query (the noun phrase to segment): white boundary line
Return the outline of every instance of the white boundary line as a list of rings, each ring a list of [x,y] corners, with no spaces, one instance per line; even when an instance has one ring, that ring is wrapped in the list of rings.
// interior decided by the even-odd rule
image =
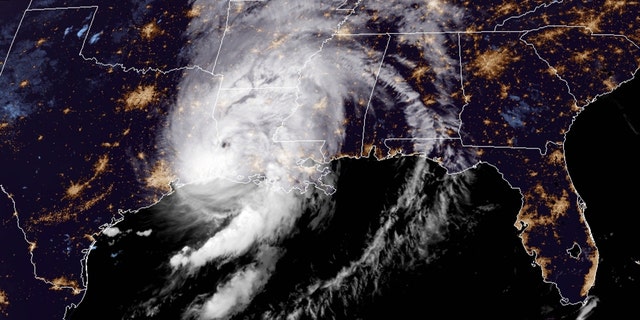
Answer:
[[[530,14],[531,14],[535,13],[538,9],[542,8],[546,8],[553,5],[562,3],[565,0],[554,0],[548,3],[544,3],[537,6],[533,9],[526,12],[522,14],[518,15],[511,16],[505,19],[500,23],[493,27],[495,32],[499,27],[503,27],[505,23],[510,20],[515,19],[519,19]]]
[[[69,289],[73,292],[79,290],[78,294],[86,290],[86,286],[82,285],[85,288],[77,288],[70,286],[60,285],[46,279],[42,277],[37,274],[37,267],[34,261],[34,255],[33,250],[37,247],[37,243],[33,242],[28,239],[26,231],[22,227],[20,221],[19,215],[16,202],[14,198],[5,188],[1,183],[0,185],[0,190],[11,202],[13,207],[13,211],[12,215],[16,220],[16,225],[23,235],[23,239],[30,246],[29,252],[30,258],[29,260],[33,268],[33,275],[35,279],[52,286],[58,288]],[[82,259],[81,261],[81,267],[82,265]],[[83,280],[84,283],[84,277]]]
[[[428,31],[423,32],[395,33],[391,32],[385,33],[356,33],[340,34],[340,36],[389,36],[389,41],[393,35],[450,34],[456,34],[458,38],[458,47],[461,89],[466,102],[462,107],[458,117],[460,124],[458,128],[458,134],[460,134],[462,124],[461,115],[467,105],[464,81],[461,45],[461,35],[466,34],[522,34],[518,39],[527,45],[532,47],[537,57],[546,64],[551,69],[555,71],[555,76],[564,83],[567,88],[567,92],[573,99],[577,106],[577,100],[571,89],[568,81],[559,75],[556,69],[545,59],[541,57],[534,46],[523,39],[526,34],[548,28],[583,28],[590,30],[587,26],[579,25],[559,25],[553,24],[532,29],[520,30],[497,30],[475,31],[440,31],[442,32]],[[388,138],[383,141],[389,141],[405,139],[410,140],[456,140],[460,139],[462,147],[475,148],[486,148],[524,150],[536,150],[542,155],[547,154],[547,144],[558,144],[553,141],[545,141],[544,148],[536,147],[502,146],[498,145],[483,145],[465,144],[463,138]],[[600,34],[592,33],[591,36],[615,37],[622,37],[628,41],[640,50],[640,46],[629,39],[626,35],[616,34]],[[326,142],[326,140],[289,140],[285,141],[272,138],[273,142],[313,142],[317,143],[322,142]],[[536,11],[540,8],[564,2],[560,0],[540,5],[526,14]],[[365,136],[366,112],[363,121],[363,132],[362,143],[364,142]],[[284,122],[294,114],[295,111],[283,120],[283,124],[275,131],[284,126]],[[320,49],[316,54],[320,52],[325,43],[331,39],[325,39]],[[366,111],[368,111],[370,104],[371,98],[370,96]],[[361,157],[364,149],[364,143],[361,146]],[[388,41],[383,58],[384,60],[389,42]],[[301,106],[296,99],[297,103],[296,109]],[[305,67],[310,62],[311,58],[305,63]],[[298,80],[301,80],[301,70],[300,72]],[[331,38],[339,33],[332,34]],[[376,84],[379,73],[376,76]]]
[[[363,117],[362,132],[361,145],[360,156],[362,157],[364,153],[365,134],[366,126],[366,121],[372,99],[376,88],[378,84],[379,75],[382,69],[389,45],[391,41],[391,36],[388,35],[387,42],[378,67],[372,87],[365,110]]]
[[[34,12],[81,9],[94,9],[91,21],[85,35],[79,54],[85,61],[92,61],[97,65],[105,67],[120,68],[125,72],[134,71],[138,73],[155,72],[165,74],[176,71],[185,70],[196,70],[204,72],[216,77],[224,78],[223,75],[214,73],[226,33],[229,29],[228,24],[231,2],[264,2],[257,0],[229,0],[228,5],[225,29],[211,72],[196,65],[163,70],[158,68],[148,68],[140,69],[133,67],[127,67],[120,63],[104,63],[93,57],[87,57],[82,53],[92,27],[99,7],[93,6],[60,7],[42,8],[31,8],[33,0],[31,0],[24,11],[10,44],[0,70],[0,78],[3,73],[17,37],[27,12]],[[541,57],[534,45],[522,38],[530,32],[553,27],[576,28],[585,28],[591,31],[587,26],[549,25],[539,28],[524,30],[495,30],[510,20],[519,18],[532,13],[541,8],[562,2],[563,0],[542,4],[523,14],[506,18],[503,22],[495,26],[493,31],[454,31],[399,33],[374,33],[340,34],[342,36],[354,36],[361,35],[366,36],[385,35],[389,36],[379,67],[363,120],[363,133],[362,142],[364,138],[366,117],[379,75],[392,35],[431,34],[456,34],[458,38],[461,88],[465,97],[464,90],[463,66],[461,55],[460,34],[511,33],[518,33],[522,34],[519,39],[534,49],[536,56],[554,70],[548,61]],[[296,89],[296,106],[293,111],[282,123],[278,129],[284,125],[284,121],[292,116],[299,106],[300,84],[302,72],[315,56],[321,52],[325,44],[334,38],[338,33],[336,32],[322,42],[319,50],[310,56],[299,71],[298,86],[294,87],[232,88],[219,90],[218,92],[225,90],[239,90]],[[7,192],[3,185],[0,185],[0,189],[12,203],[17,226],[23,235],[25,242],[30,245],[36,244],[28,240],[26,233],[20,225],[16,202],[11,194]],[[463,142],[462,138],[388,138],[383,141],[395,141],[438,140],[443,141],[450,140]],[[537,150],[543,155],[542,150],[538,148],[503,146],[466,145],[462,142],[462,147]],[[358,1],[352,9],[342,9],[342,6],[348,4],[346,0],[335,10],[350,11],[346,18],[338,24],[337,31],[344,24],[362,1]],[[33,274],[36,279],[53,286],[57,285],[37,275],[33,252],[30,250],[30,261],[33,267]],[[616,34],[597,34],[592,32],[591,36],[614,37],[622,37],[640,50],[640,46],[624,35]],[[309,142],[326,144],[326,140],[302,140],[278,141],[272,138],[273,142]],[[576,100],[567,81],[555,72],[556,76],[566,84],[569,94]],[[89,280],[84,278],[85,274],[81,272],[84,288],[80,291],[85,291]],[[65,286],[58,286],[65,289],[77,290],[77,288]],[[91,251],[91,247],[86,250],[87,255]],[[82,258],[81,263],[86,262],[86,258]],[[364,143],[361,147],[361,155],[364,147]],[[460,113],[464,111],[465,102]],[[594,100],[604,94],[599,94]],[[223,83],[221,78],[220,87]],[[557,144],[549,141],[547,143]],[[581,199],[578,194],[579,202]]]
[[[29,4],[28,4],[26,9],[25,9],[17,27],[6,54],[5,58],[1,67],[0,68],[0,77],[2,76],[3,72],[8,60],[8,58],[11,52],[16,38],[21,27],[23,21],[26,15],[26,14],[29,10],[33,1],[34,0],[30,0]]]
[[[211,74],[215,76],[220,76],[224,77],[222,74],[218,75],[215,74],[215,71],[219,57],[224,41],[224,39],[226,35],[229,30],[229,18],[231,10],[231,2],[235,2],[231,0],[228,3],[226,15],[225,26],[225,28],[220,40],[220,44],[217,51],[211,71]],[[240,2],[245,2],[243,1],[237,1]]]
[[[31,7],[33,0],[31,0],[24,11],[13,38],[1,69],[0,70],[0,76],[1,76],[16,38],[19,32],[27,12],[36,11],[65,10],[63,9],[85,9],[91,7],[80,7],[58,8],[47,8],[31,9]],[[82,286],[85,287],[80,289],[69,286],[59,285],[52,282],[42,277],[37,274],[37,267],[34,261],[34,255],[33,250],[29,249],[30,261],[33,267],[33,275],[35,279],[43,282],[49,285],[65,289],[70,289],[72,292],[79,289],[81,292],[86,290],[84,275],[81,271]],[[29,240],[25,231],[21,226],[16,202],[12,195],[0,184],[0,189],[12,203],[14,211],[13,214],[16,220],[16,227],[22,232],[24,240],[29,246],[37,246],[36,243]],[[81,258],[81,267],[83,262]]]
[[[281,124],[274,130],[274,133],[271,138],[272,142],[291,142],[314,143],[321,143],[320,152],[323,156],[323,162],[326,162],[322,149],[327,140],[279,140],[275,138],[281,128],[285,127],[285,122],[293,116],[302,105],[299,100],[301,95],[300,88],[303,72],[314,58],[321,53],[326,44],[338,35],[343,35],[339,33],[341,28],[355,12],[355,8],[361,4],[363,0],[358,0],[352,9],[342,9],[350,12],[336,26],[335,32],[321,42],[320,47],[317,51],[310,55],[299,70],[298,73],[298,77],[296,81],[295,104],[290,114],[282,120]],[[344,1],[340,6],[344,5],[347,1]]]

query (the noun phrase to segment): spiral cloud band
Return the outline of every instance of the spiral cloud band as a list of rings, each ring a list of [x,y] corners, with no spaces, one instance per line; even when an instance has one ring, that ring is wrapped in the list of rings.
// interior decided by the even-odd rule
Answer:
[[[462,106],[451,99],[451,92],[460,83],[457,51],[451,50],[456,39],[440,32],[442,28],[460,23],[461,11],[434,0],[416,9],[408,3],[380,1],[351,1],[222,1],[200,0],[193,3],[194,16],[188,31],[192,41],[187,53],[192,64],[202,68],[185,76],[164,137],[181,183],[192,185],[188,192],[196,192],[199,199],[233,209],[215,221],[231,220],[201,244],[188,244],[168,260],[176,273],[192,274],[207,265],[224,263],[225,259],[257,250],[258,266],[247,266],[224,283],[203,303],[195,303],[187,314],[197,314],[206,319],[223,318],[247,302],[269,277],[274,255],[272,248],[263,245],[291,232],[293,223],[303,211],[303,203],[309,202],[307,190],[318,188],[328,195],[336,191],[328,161],[341,157],[361,157],[373,152],[383,157],[390,153],[381,142],[393,138],[419,137],[411,148],[425,154],[437,150],[452,162],[470,162],[465,155],[442,144],[459,125],[458,114]],[[432,101],[425,101],[419,89],[403,81],[406,69],[421,69],[432,76],[423,77],[433,88]],[[392,23],[398,31],[409,35],[371,34],[368,25],[373,15],[388,15],[381,18],[382,23]],[[406,126],[392,129],[383,120],[392,114],[401,117]],[[397,48],[411,46],[417,56],[406,56]],[[201,215],[220,216],[214,211],[200,210]],[[220,183],[224,183],[227,197],[221,196]],[[370,135],[379,135],[377,142],[370,139]],[[425,21],[418,25],[408,21]]]

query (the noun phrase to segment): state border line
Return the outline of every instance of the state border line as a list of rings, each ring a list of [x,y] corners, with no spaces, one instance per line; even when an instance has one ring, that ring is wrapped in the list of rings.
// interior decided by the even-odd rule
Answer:
[[[214,76],[221,76],[224,78],[224,74],[218,74],[220,75],[215,74],[215,71],[219,57],[224,41],[226,35],[229,30],[229,18],[231,10],[231,2],[235,2],[231,0],[229,0],[227,6],[227,11],[225,21],[225,28],[220,40],[220,44],[214,60],[212,68],[210,73]],[[245,2],[243,1],[238,1],[241,2]]]
[[[567,93],[570,94],[577,106],[577,100],[567,80],[560,76],[555,68],[545,59],[541,57],[534,46],[522,39],[526,34],[548,28],[578,28],[590,30],[587,26],[579,25],[558,25],[554,24],[526,30],[497,30],[475,31],[436,31],[385,33],[340,33],[336,32],[331,36],[388,36],[390,42],[391,36],[395,35],[446,34],[456,34],[458,39],[458,54],[460,73],[460,80],[462,93],[465,98],[465,102],[458,116],[460,124],[458,128],[458,135],[461,130],[462,123],[461,116],[467,104],[464,83],[462,56],[461,47],[461,35],[468,34],[522,34],[518,39],[534,49],[536,56],[550,68],[555,71],[555,76],[564,83],[567,88]],[[403,140],[428,140],[437,141],[460,140],[462,147],[469,148],[486,148],[521,150],[536,150],[542,155],[546,155],[549,144],[557,144],[557,142],[551,141],[545,141],[544,147],[525,147],[515,146],[485,145],[465,144],[461,136],[460,138],[388,138],[383,140],[386,147],[386,141]],[[625,35],[619,34],[597,33],[592,32],[590,36],[617,37],[622,37],[640,49],[640,47]],[[326,140],[280,140],[272,139],[273,142],[294,142],[306,143],[313,142],[317,143],[322,142],[326,143]],[[363,134],[361,148],[361,157],[364,152],[364,137],[366,121],[366,112],[363,121]],[[389,42],[388,42],[381,61],[384,61]],[[371,95],[367,104],[367,112],[371,101]],[[379,70],[376,76],[376,84],[379,74]],[[548,4],[548,5],[563,2],[561,1]],[[267,86],[263,89],[270,89]]]
[[[368,100],[363,117],[362,132],[360,156],[364,155],[365,138],[365,134],[367,119],[368,114],[375,90],[378,84],[379,76],[382,69],[389,45],[391,41],[391,36],[387,35],[388,39],[383,53],[378,67],[372,87]]]
[[[207,73],[214,77],[223,77],[224,75],[215,73],[221,49],[223,45],[226,34],[229,30],[228,24],[232,2],[265,2],[260,0],[227,0],[227,11],[225,23],[225,30],[221,38],[221,42],[212,67],[210,71],[198,65],[191,65],[167,69],[149,67],[145,68],[129,67],[121,63],[108,63],[100,61],[97,57],[87,57],[83,52],[87,41],[88,36],[91,31],[96,16],[99,9],[99,5],[85,6],[53,7],[37,8],[31,8],[32,0],[24,11],[8,50],[1,68],[0,69],[0,76],[2,76],[16,38],[25,17],[28,12],[35,12],[80,9],[94,9],[91,20],[81,47],[79,54],[85,61],[91,61],[95,64],[103,67],[118,68],[125,72],[133,72],[144,74],[151,72],[166,74],[173,72],[185,70],[196,70]],[[441,34],[480,34],[503,33],[526,33],[546,28],[556,27],[561,28],[586,28],[590,30],[587,26],[579,25],[559,25],[553,24],[531,29],[517,30],[496,30],[497,26],[492,30],[481,30],[477,31],[461,30],[439,31],[397,32],[373,33],[344,33],[334,32],[328,38],[324,40],[316,54],[322,51],[322,46],[328,41],[337,35],[342,36],[374,36],[385,35],[389,36],[398,35]],[[337,31],[342,26],[355,11],[355,9],[363,0],[358,1],[352,9],[342,9],[343,5],[348,4],[346,0],[335,10],[349,11],[349,14],[338,24]],[[548,3],[544,3],[529,11],[520,15],[507,18],[503,22],[534,12],[542,7],[546,7],[563,2],[563,0],[555,1]],[[640,46],[634,42],[625,35],[621,34],[592,33],[592,36],[609,36],[622,37],[640,49]],[[309,57],[309,61],[316,55]]]
[[[548,3],[544,3],[537,6],[533,9],[519,15],[515,15],[508,17],[501,22],[494,26],[494,31],[500,27],[504,26],[505,23],[510,20],[515,19],[519,19],[528,15],[531,14],[535,13],[538,9],[543,8],[547,8],[550,6],[558,4],[563,3],[564,0],[554,0]]]
[[[91,31],[93,27],[93,23],[97,15],[100,6],[90,6],[95,9],[94,11],[79,52],[79,56],[86,61],[93,61],[96,65],[104,67],[115,68],[120,68],[124,72],[128,72],[133,71],[139,74],[145,74],[148,72],[155,72],[163,74],[167,74],[173,72],[185,70],[196,70],[211,74],[212,76],[216,76],[208,71],[197,65],[190,66],[186,66],[164,70],[157,68],[150,67],[146,68],[127,67],[122,63],[105,63],[100,61],[95,57],[88,57],[84,55],[84,49],[88,38]]]
[[[0,191],[11,201],[13,210],[12,216],[16,219],[16,225],[18,229],[19,229],[23,236],[23,240],[28,244],[29,248],[28,250],[29,254],[29,261],[33,268],[32,272],[34,279],[50,285],[55,288],[65,289],[69,289],[74,294],[79,294],[83,292],[87,289],[85,279],[83,274],[81,277],[82,281],[81,288],[62,284],[58,284],[43,277],[38,275],[37,270],[37,265],[33,258],[35,258],[34,251],[37,247],[37,243],[28,239],[27,234],[23,227],[21,226],[19,214],[14,196],[5,189],[4,185],[0,184]],[[80,266],[82,270],[84,258],[80,260],[81,265]]]
[[[91,5],[93,6],[80,6],[60,7],[53,7],[33,8],[32,8],[25,10],[31,12],[46,11],[69,10],[88,9],[96,9],[100,6],[96,5]]]
[[[8,60],[9,56],[11,52],[16,38],[22,25],[22,23],[28,11],[32,4],[33,0],[30,0],[29,4],[28,4],[26,9],[23,12],[23,14],[19,22],[13,37],[11,41],[5,57],[1,67],[0,68],[0,77],[2,76],[3,72]]]
[[[208,71],[197,65],[174,68],[165,70],[158,68],[147,68],[141,69],[133,67],[127,67],[121,63],[105,63],[100,61],[95,57],[86,57],[83,51],[97,13],[100,6],[51,7],[47,8],[31,8],[33,0],[31,0],[24,11],[11,41],[0,70],[0,77],[2,76],[16,39],[28,12],[38,12],[62,10],[87,9],[94,9],[91,21],[85,35],[79,54],[85,61],[92,61],[97,65],[105,67],[120,68],[125,72],[134,71],[138,73],[155,72],[164,74],[184,70],[196,70],[204,72],[214,77],[224,77],[224,75],[214,73],[226,33],[229,29],[228,24],[231,2],[264,2],[259,0],[228,0],[227,20],[225,28],[212,70]],[[556,27],[575,28],[585,28],[591,31],[587,26],[552,25],[526,30],[495,30],[499,25],[503,25],[509,20],[518,18],[536,11],[541,7],[561,3],[561,0],[539,5],[534,9],[519,16],[509,17],[491,31],[432,31],[405,33],[378,33],[338,34],[342,36],[366,36],[385,35],[389,36],[381,61],[371,94],[373,94],[389,43],[392,35],[431,34],[456,34],[458,38],[459,50],[461,84],[463,84],[463,79],[460,42],[461,34],[510,33],[522,33],[520,40],[533,47],[538,57],[552,68],[548,62],[538,54],[536,47],[521,38],[527,33],[546,28]],[[84,278],[84,273],[81,273],[84,288],[80,289],[76,287],[56,284],[42,277],[38,276],[36,264],[33,260],[34,256],[31,246],[35,246],[35,242],[29,241],[24,230],[21,226],[16,202],[12,195],[0,183],[0,189],[12,203],[17,226],[22,233],[25,241],[30,247],[29,253],[35,279],[60,288],[85,291],[87,282]],[[460,141],[463,147],[524,150],[538,150],[543,155],[541,148],[502,146],[465,145],[462,138],[388,138],[383,140],[386,147],[386,141]],[[592,32],[591,36],[601,36],[622,37],[640,50],[640,46],[623,34],[601,34]],[[273,142],[286,143],[320,143],[324,146],[327,140],[299,140],[277,141]],[[322,50],[322,46],[339,33],[334,33],[322,43],[321,48],[307,60],[301,70],[302,71],[315,55],[319,54]],[[269,87],[247,88],[252,90],[283,89],[300,89],[298,85],[294,87]],[[363,123],[363,142],[366,120],[366,116],[371,100],[370,95]],[[556,71],[556,76],[566,84],[570,94],[575,98],[567,81],[560,77]],[[230,88],[224,89],[220,88],[219,92],[225,90],[245,90],[245,88]],[[354,13],[355,9],[338,9],[350,11]],[[346,21],[346,17],[342,24],[339,24],[338,29]],[[547,143],[558,144],[547,140]],[[361,154],[364,147],[364,143],[361,147]],[[462,86],[463,94],[464,96],[464,86]],[[341,6],[347,3],[346,0]],[[362,1],[358,1],[357,5]],[[460,113],[464,111],[464,107]],[[81,259],[81,263],[85,260]]]
[[[355,8],[361,4],[363,0],[358,0],[354,5],[352,10],[336,25],[335,31],[321,42],[319,49],[310,55],[305,61],[298,71],[298,76],[296,82],[296,96],[294,101],[295,105],[289,115],[284,118],[276,129],[271,137],[271,142],[294,142],[299,141],[303,142],[305,140],[279,140],[275,138],[281,128],[285,127],[285,122],[295,114],[302,105],[299,101],[300,97],[300,88],[302,80],[302,74],[312,60],[323,51],[325,45],[339,35],[343,34],[339,32],[342,27],[355,12]],[[324,142],[323,147],[327,140],[320,140]],[[346,4],[346,1],[340,5]],[[322,155],[322,150],[320,150],[320,151]]]
[[[260,0],[228,0],[225,27],[217,54],[210,72],[198,65],[185,66],[169,69],[128,67],[121,63],[107,63],[99,61],[97,57],[87,57],[83,52],[97,14],[99,9],[99,5],[59,7],[31,8],[33,0],[29,4],[23,13],[0,70],[1,77],[27,12],[38,12],[62,10],[93,9],[92,16],[78,55],[86,61],[91,61],[98,66],[114,68],[119,68],[126,72],[134,71],[140,73],[155,72],[165,74],[177,71],[188,70],[196,70],[204,72],[214,77],[220,77],[221,81],[216,99],[216,105],[221,91],[262,90],[281,90],[296,89],[296,109],[300,107],[299,98],[299,82],[302,76],[302,72],[314,57],[322,52],[324,45],[337,36],[385,36],[389,37],[379,66],[363,120],[361,146],[361,156],[364,151],[365,130],[367,113],[370,107],[371,97],[375,89],[391,38],[395,35],[430,35],[457,34],[458,44],[461,88],[465,101],[461,111],[458,116],[460,124],[457,132],[461,130],[462,122],[460,117],[467,105],[465,91],[461,47],[461,34],[507,34],[512,33],[521,34],[520,41],[533,48],[537,57],[555,71],[555,77],[564,82],[569,94],[573,97],[577,106],[577,100],[567,80],[560,76],[547,60],[541,57],[534,45],[523,39],[526,34],[549,28],[583,28],[591,32],[590,36],[611,37],[621,37],[640,50],[639,45],[623,34],[603,33],[594,33],[588,26],[580,25],[568,25],[556,24],[541,26],[536,28],[521,30],[497,30],[498,26],[503,26],[508,20],[516,19],[536,11],[541,8],[561,3],[563,0],[549,2],[539,5],[533,9],[522,14],[506,18],[492,30],[469,31],[465,30],[402,32],[368,33],[339,33],[341,28],[351,16],[362,0],[355,3],[353,8],[349,9],[341,8],[349,2],[345,0],[336,10],[349,11],[349,13],[336,27],[336,31],[322,42],[320,48],[307,59],[298,73],[298,85],[289,87],[222,88],[222,83],[225,75],[215,73],[220,53],[226,34],[229,30],[229,19],[232,2],[265,2]],[[479,147],[486,148],[490,147],[520,149],[536,149],[545,154],[541,148],[518,147],[508,146],[494,146],[466,145],[463,141],[462,147]],[[277,142],[326,143],[326,140],[313,139],[307,140],[277,140],[273,134],[272,141]],[[282,122],[280,126],[276,129],[276,133],[296,111],[294,109]],[[424,138],[390,138],[383,140],[408,139],[426,139]],[[218,132],[217,121],[214,116],[215,104],[212,113],[216,125],[216,132]],[[548,140],[547,143],[554,143]],[[441,138],[432,138],[438,140]]]

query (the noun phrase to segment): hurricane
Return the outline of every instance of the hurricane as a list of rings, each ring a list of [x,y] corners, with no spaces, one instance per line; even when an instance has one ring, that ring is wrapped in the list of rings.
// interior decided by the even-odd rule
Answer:
[[[285,251],[279,243],[293,233],[313,197],[323,198],[320,202],[331,202],[340,170],[330,167],[330,161],[343,157],[365,157],[366,119],[385,118],[387,112],[401,104],[408,131],[415,137],[426,137],[415,142],[412,151],[423,154],[446,148],[447,129],[458,129],[458,110],[449,94],[452,86],[459,82],[458,57],[449,55],[447,33],[439,33],[444,27],[462,23],[461,10],[435,1],[419,4],[378,1],[368,2],[365,8],[363,1],[297,2],[278,1],[230,2],[208,0],[192,2],[194,16],[187,31],[192,43],[184,55],[200,70],[184,76],[164,138],[181,185],[190,185],[176,191],[192,211],[185,220],[204,221],[197,227],[209,230],[204,237],[188,243],[168,259],[173,280],[163,291],[168,294],[183,285],[174,278],[188,278],[214,266],[221,267],[234,259],[251,256],[246,263],[240,264],[207,293],[199,295],[184,312],[183,316],[207,319],[224,318],[245,308],[268,282],[279,256]],[[330,292],[355,274],[372,277],[366,269],[378,264],[386,244],[384,239],[394,220],[389,219],[379,227],[362,256],[329,280],[308,286],[310,292]],[[434,107],[427,107],[419,89],[404,81],[403,69],[413,69],[420,65],[433,69]],[[419,195],[426,163],[416,164],[396,204],[387,209],[388,213],[411,208],[410,199]],[[442,237],[440,229],[449,219],[436,213],[423,220],[424,235],[415,241],[427,243]],[[389,34],[374,34],[370,31],[372,22],[383,28],[403,33],[428,32],[393,40]],[[408,57],[392,52],[389,47],[405,45],[415,48],[416,56]],[[469,161],[468,155],[449,156],[449,162]],[[292,316],[304,311],[295,307]],[[425,23],[416,27],[415,18]]]
[[[232,318],[305,319],[351,318],[364,313],[356,307],[394,290],[390,278],[429,264],[442,251],[436,245],[448,238],[453,225],[458,232],[474,228],[474,218],[455,213],[471,205],[469,189],[476,179],[474,171],[464,170],[476,162],[471,148],[455,148],[463,97],[452,94],[461,84],[457,35],[442,31],[462,26],[462,10],[436,0],[419,3],[399,1],[226,1],[196,0],[191,5],[187,47],[180,53],[190,67],[180,80],[176,97],[161,137],[163,150],[176,176],[173,193],[152,207],[153,233],[146,237],[160,242],[147,259],[156,263],[154,280],[141,285],[136,299],[118,311],[130,318],[228,319]],[[477,212],[489,212],[492,205],[486,205]],[[439,164],[426,158],[432,156],[439,159]],[[118,224],[123,231],[129,222]]]
[[[447,130],[458,130],[460,106],[451,97],[452,88],[460,83],[457,51],[447,47],[457,43],[457,38],[441,31],[462,22],[461,10],[437,1],[429,1],[422,5],[379,1],[335,1],[326,3],[263,1],[249,2],[195,1],[192,5],[197,14],[190,23],[187,31],[192,43],[184,53],[191,65],[198,66],[202,72],[192,72],[185,76],[164,137],[173,156],[177,174],[184,183],[203,183],[219,178],[240,182],[264,181],[285,191],[305,191],[308,186],[323,187],[322,178],[328,173],[322,165],[341,156],[366,156],[366,120],[387,117],[392,108],[403,114],[407,136],[422,138],[411,151],[426,154],[443,147],[439,141],[448,139]],[[404,72],[423,65],[431,83],[408,83]],[[424,101],[420,91],[429,86],[433,87],[431,101]],[[412,47],[415,55],[402,54],[393,48],[406,45]],[[372,21],[389,32],[372,33]],[[391,30],[408,35],[391,38]],[[458,161],[465,161],[468,155],[460,154]],[[388,138],[407,138],[388,134]],[[419,17],[423,24],[412,23]]]

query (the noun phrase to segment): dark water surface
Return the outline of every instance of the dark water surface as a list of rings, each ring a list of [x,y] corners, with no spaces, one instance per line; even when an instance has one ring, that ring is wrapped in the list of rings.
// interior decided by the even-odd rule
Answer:
[[[630,318],[638,318],[637,302],[640,295],[640,249],[637,229],[640,224],[640,211],[637,205],[637,200],[640,193],[640,158],[637,153],[640,148],[640,104],[637,96],[640,91],[640,80],[636,78],[620,87],[613,93],[600,98],[579,115],[567,137],[565,147],[568,168],[575,186],[581,196],[587,204],[586,217],[600,252],[600,262],[595,285],[590,294],[596,296],[599,302],[590,319],[610,319],[616,315],[628,314]]]
[[[342,159],[333,164],[340,172],[336,193],[330,199],[334,209],[319,229],[312,209],[308,209],[301,215],[293,232],[276,244],[283,252],[269,281],[246,308],[234,315],[232,319],[254,319],[267,316],[279,319],[297,310],[303,319],[376,319],[409,318],[419,315],[445,314],[453,318],[482,316],[517,319],[574,319],[577,306],[563,307],[559,304],[560,297],[554,287],[541,281],[540,269],[531,265],[532,259],[523,250],[513,223],[521,202],[519,192],[510,188],[493,167],[482,165],[464,175],[447,176],[442,168],[422,158],[406,157],[381,161],[362,159]],[[202,230],[196,225],[184,228],[167,212],[183,216],[185,209],[176,204],[175,194],[163,199],[158,205],[129,216],[117,227],[124,232],[112,238],[101,236],[89,258],[89,289],[82,304],[72,313],[70,319],[92,319],[99,315],[109,318],[159,319],[180,318],[193,300],[212,294],[223,279],[252,259],[250,252],[217,267],[206,267],[184,281],[180,288],[168,293],[162,289],[171,275],[167,262],[185,243],[203,237]],[[384,247],[372,262],[358,267],[335,288],[328,285],[346,267],[359,260],[377,232],[389,219],[393,220],[392,228],[385,229]],[[401,193],[406,191],[405,179],[421,162],[428,162],[421,172],[423,179],[413,202],[405,209],[391,210]],[[157,299],[157,313],[144,315],[144,302]],[[429,227],[431,217],[447,217],[437,231]],[[136,232],[153,229],[148,237],[138,236]],[[329,287],[308,291],[317,282]],[[452,309],[452,302],[461,307]]]

